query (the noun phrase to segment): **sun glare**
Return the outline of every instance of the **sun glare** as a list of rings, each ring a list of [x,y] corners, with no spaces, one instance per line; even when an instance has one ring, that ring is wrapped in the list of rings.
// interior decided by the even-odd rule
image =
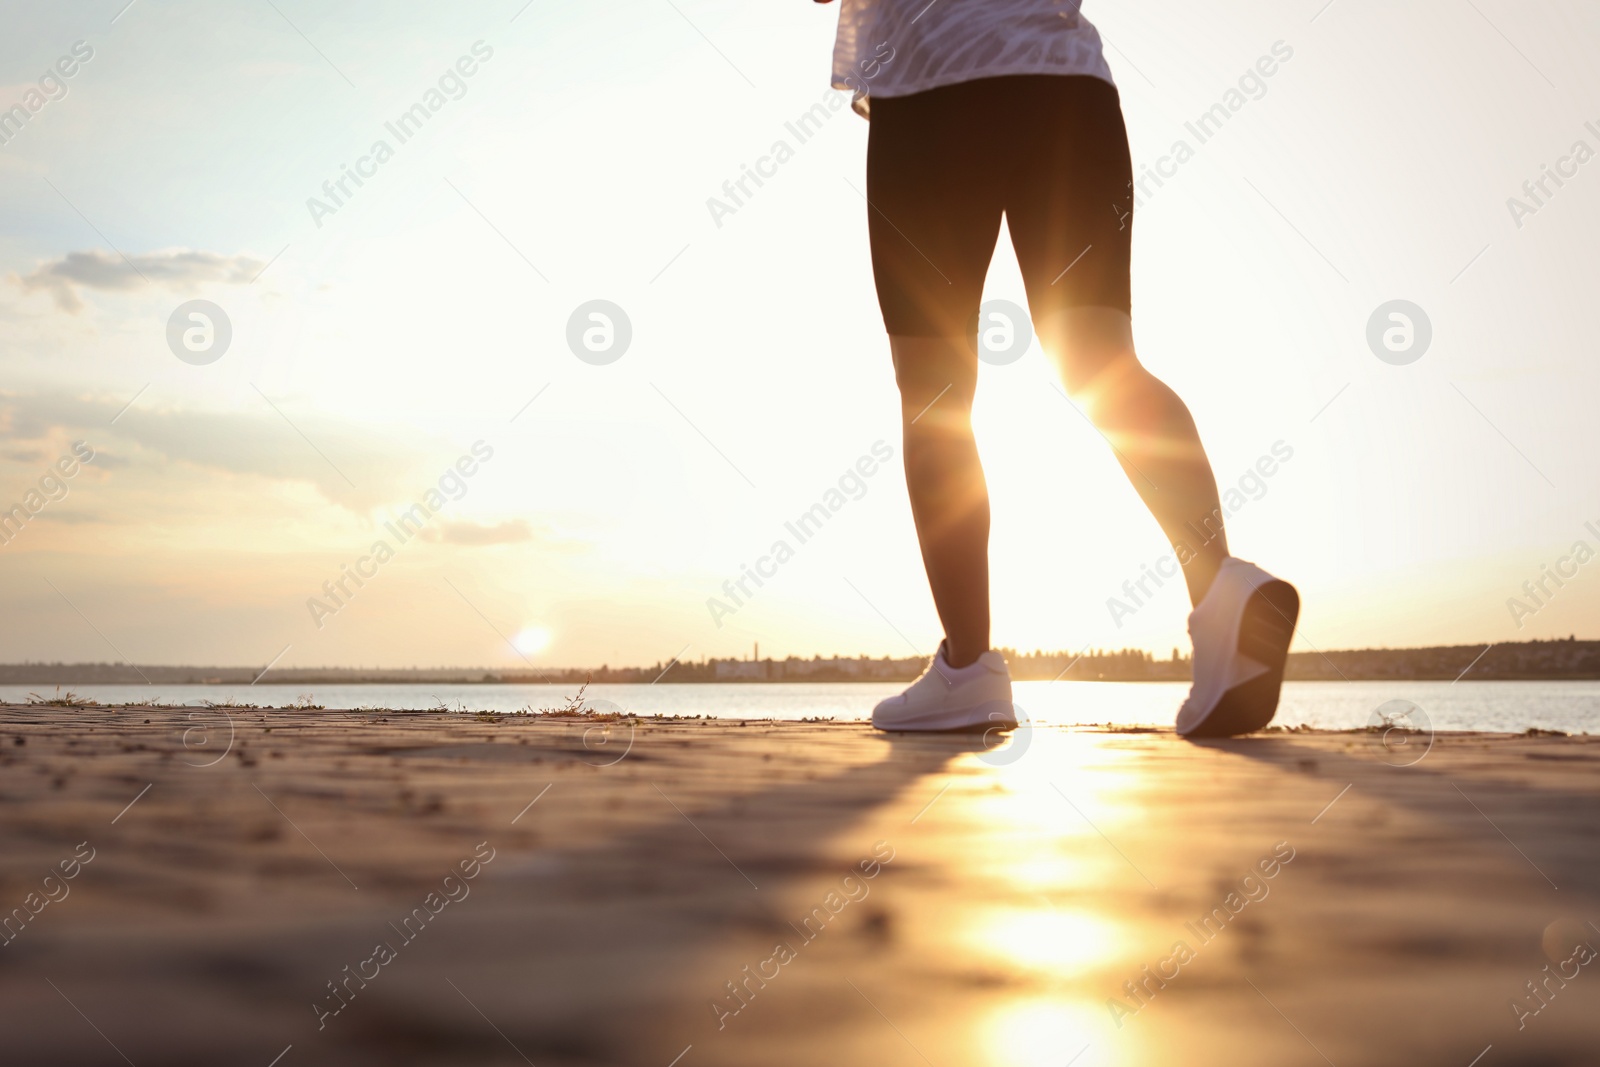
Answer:
[[[1074,1067],[1105,1067],[1126,1061],[1116,1054],[1117,1048],[1103,1040],[1101,1013],[1097,1005],[1074,999],[1051,998],[1027,1000],[1010,1003],[992,1015],[983,1028],[983,1044],[987,1061],[995,1067],[1057,1067],[1069,1063]]]
[[[1119,944],[1117,930],[1110,921],[1096,914],[1078,910],[1057,909],[1044,900],[1041,908],[998,910],[975,924],[969,934],[970,941],[978,951],[990,953],[1017,967],[1050,973],[1064,979],[1078,977],[1091,967],[1109,959]]]
[[[547,647],[550,641],[551,635],[547,628],[536,626],[531,626],[523,629],[514,637],[512,643],[517,651],[525,655],[530,655],[541,651]]]

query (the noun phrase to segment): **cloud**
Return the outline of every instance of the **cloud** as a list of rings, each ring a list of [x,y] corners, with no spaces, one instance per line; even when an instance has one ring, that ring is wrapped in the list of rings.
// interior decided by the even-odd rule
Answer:
[[[201,283],[248,284],[261,272],[266,262],[245,255],[227,256],[202,251],[178,250],[151,253],[128,258],[96,249],[85,252],[72,252],[58,260],[42,262],[29,274],[12,278],[26,290],[47,290],[60,309],[75,314],[84,306],[78,290],[127,291],[148,284],[164,285],[170,288],[191,287]]]
[[[147,398],[121,415],[113,426],[111,420],[126,404],[125,400],[49,393],[24,395],[0,392],[0,434],[14,449],[56,448],[56,438],[84,438],[97,450],[120,441],[122,453],[109,466],[120,463],[150,470],[149,455],[229,474],[313,484],[327,500],[360,513],[413,496],[441,455],[451,455],[455,445],[421,439],[415,430],[352,424],[324,414],[296,414],[292,425],[262,400],[252,410],[222,411],[174,409]],[[295,428],[317,443],[309,446]]]
[[[478,546],[526,541],[532,539],[532,529],[525,520],[510,520],[494,525],[487,525],[468,521],[446,522],[437,527],[424,528],[423,535],[424,540],[449,544]]]

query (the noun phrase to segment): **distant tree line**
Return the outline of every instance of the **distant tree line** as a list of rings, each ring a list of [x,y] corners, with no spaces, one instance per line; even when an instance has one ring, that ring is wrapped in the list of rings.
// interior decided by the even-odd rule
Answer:
[[[357,668],[273,668],[263,676],[261,667],[132,666],[127,664],[38,662],[0,664],[0,686],[186,684],[249,684],[259,678],[262,683],[318,685],[347,684],[574,684],[669,683],[905,681],[917,676],[926,666],[925,658],[792,657],[784,659],[709,659],[655,663],[649,666],[532,669],[438,668],[381,669]],[[1459,676],[1477,680],[1600,679],[1600,642],[1570,638],[1480,646],[1297,652],[1290,655],[1285,676],[1293,680],[1455,679]],[[1030,651],[1002,649],[1017,680],[1108,681],[1188,681],[1190,660],[1175,650],[1163,660],[1144,650]]]

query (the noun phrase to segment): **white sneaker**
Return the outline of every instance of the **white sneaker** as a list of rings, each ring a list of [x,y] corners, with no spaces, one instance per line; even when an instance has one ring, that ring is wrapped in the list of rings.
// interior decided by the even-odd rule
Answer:
[[[895,731],[955,731],[1015,727],[1016,721],[1009,671],[1003,656],[994,650],[986,651],[973,663],[960,669],[949,667],[945,657],[945,646],[942,642],[928,669],[901,694],[883,700],[874,709],[872,723],[877,729]]]
[[[1215,580],[1187,623],[1194,647],[1192,689],[1177,717],[1176,731],[1184,737],[1230,737],[1261,729],[1271,721],[1278,704],[1285,662],[1299,608],[1299,597],[1294,587],[1246,561],[1231,557],[1225,559]]]

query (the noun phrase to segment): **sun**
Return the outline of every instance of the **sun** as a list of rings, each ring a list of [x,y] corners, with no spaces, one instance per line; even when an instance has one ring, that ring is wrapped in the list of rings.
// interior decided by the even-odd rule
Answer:
[[[530,626],[524,628],[516,634],[512,641],[514,648],[523,655],[529,655],[534,654],[546,648],[550,641],[551,635],[548,629],[538,626]]]

